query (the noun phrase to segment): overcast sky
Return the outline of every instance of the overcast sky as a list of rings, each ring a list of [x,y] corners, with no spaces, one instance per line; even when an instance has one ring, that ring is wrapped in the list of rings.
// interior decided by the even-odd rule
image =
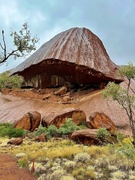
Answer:
[[[20,30],[23,23],[28,22],[29,28],[32,34],[38,36],[40,40],[37,45],[37,49],[38,48],[47,41],[52,38],[57,34],[63,31],[73,27],[85,27],[89,29],[99,37],[102,41],[112,61],[119,65],[126,64],[130,61],[135,62],[135,0],[0,0],[0,32],[3,28],[6,34],[7,46],[12,49],[12,40],[9,35],[11,30]],[[14,61],[12,57],[8,62],[0,66],[0,72],[13,68],[19,64],[26,59],[18,59]],[[1,43],[1,36],[0,41]]]

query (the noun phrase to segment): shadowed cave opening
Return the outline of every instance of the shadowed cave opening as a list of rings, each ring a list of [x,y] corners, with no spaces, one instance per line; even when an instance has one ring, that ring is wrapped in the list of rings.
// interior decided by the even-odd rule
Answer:
[[[104,88],[106,84],[110,81],[114,81],[114,79],[109,77],[108,77],[102,73],[95,70],[86,66],[64,61],[61,61],[57,59],[49,59],[41,62],[35,65],[33,65],[24,70],[25,71],[18,72],[18,74],[23,76],[25,80],[25,83],[23,84],[23,88],[27,87],[32,88],[42,89],[49,88],[56,88],[64,86],[66,86],[72,89],[72,88],[77,89],[88,89],[86,88],[100,89]],[[120,81],[121,80],[117,80],[114,82],[119,83]]]

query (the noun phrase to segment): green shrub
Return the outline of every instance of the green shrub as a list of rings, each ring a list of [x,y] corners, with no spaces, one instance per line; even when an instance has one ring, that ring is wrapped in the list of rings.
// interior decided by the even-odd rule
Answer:
[[[25,133],[25,131],[23,129],[19,128],[11,128],[13,129],[8,129],[7,134],[9,138],[16,137],[22,137]]]
[[[52,137],[57,135],[58,133],[58,128],[54,125],[50,125],[47,129],[47,133],[46,134],[48,138],[52,138]]]
[[[20,128],[14,128],[12,124],[8,123],[3,123],[5,124],[0,124],[0,136],[3,137],[8,136],[9,138],[16,137],[22,137],[25,133],[26,135],[26,131]]]
[[[44,133],[46,134],[47,132],[47,128],[42,126],[39,126],[36,131],[33,132],[33,135],[39,136]]]
[[[116,136],[117,134],[117,138],[118,142],[122,143],[125,137],[125,135],[121,133],[117,132]]]
[[[10,72],[8,71],[6,72],[5,72],[1,74],[0,75],[0,90],[4,89],[5,88],[20,88],[22,83],[23,83],[24,80],[23,77],[20,76],[16,74],[17,75],[10,76]]]
[[[69,118],[65,121],[67,122],[61,126],[58,131],[61,135],[66,135],[73,132],[73,131],[81,129],[81,128],[74,123],[71,118]]]
[[[96,139],[98,140],[101,145],[107,144],[108,143],[110,138],[111,138],[111,134],[105,129],[107,128],[99,128],[96,134]]]
[[[133,145],[129,144],[122,144],[121,146],[117,148],[116,152],[118,155],[122,155],[123,157],[123,155],[127,156],[127,157],[135,160],[135,147],[134,149]]]
[[[57,135],[58,133],[58,129],[55,125],[51,125],[47,127],[39,126],[38,129],[34,132],[33,132],[32,136],[39,136],[43,133],[45,133],[48,139],[49,137],[49,139]]]

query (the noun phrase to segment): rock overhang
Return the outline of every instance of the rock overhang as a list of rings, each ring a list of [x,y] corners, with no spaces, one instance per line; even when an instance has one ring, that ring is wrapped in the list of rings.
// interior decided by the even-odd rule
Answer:
[[[85,28],[72,28],[57,35],[49,41],[44,44],[31,56],[25,61],[12,71],[12,75],[17,73],[23,76],[27,85],[31,84],[31,85],[35,87],[42,88],[49,86],[63,85],[67,82],[71,84],[81,84],[85,85],[106,83],[109,81],[121,82],[122,80],[118,75],[118,66],[113,63],[110,59],[105,49],[101,40],[94,34],[89,30]]]

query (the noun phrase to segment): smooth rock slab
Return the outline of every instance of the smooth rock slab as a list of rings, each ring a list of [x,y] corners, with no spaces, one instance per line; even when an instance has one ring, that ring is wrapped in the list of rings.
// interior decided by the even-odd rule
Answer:
[[[72,108],[69,108],[65,109],[62,111],[58,113],[53,112],[46,115],[42,118],[42,125],[47,127],[47,126],[51,125],[55,125],[58,128],[64,124],[66,123],[66,119],[71,118],[72,118],[73,122],[77,125],[79,125],[85,123],[86,123],[86,113],[85,115],[84,111],[77,109]]]
[[[22,118],[17,121],[14,126],[16,128],[21,128],[25,130],[31,131],[31,132],[35,130],[39,126],[41,118],[41,114],[39,112],[35,111],[31,112],[29,112],[25,114]]]

